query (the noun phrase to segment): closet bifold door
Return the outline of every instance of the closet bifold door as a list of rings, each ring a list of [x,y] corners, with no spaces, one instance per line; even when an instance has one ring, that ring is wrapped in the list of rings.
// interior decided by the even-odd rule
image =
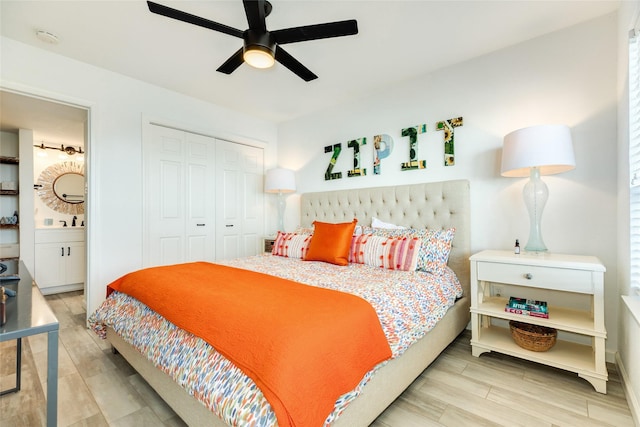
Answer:
[[[215,152],[216,139],[166,127],[150,124],[145,139],[143,154],[144,174],[144,184],[143,257],[145,266],[164,265],[196,261],[213,261],[215,257]]]
[[[216,259],[221,260],[260,254],[264,229],[264,193],[263,186],[264,168],[263,164],[264,152],[262,148],[254,147],[217,139],[216,155]]]

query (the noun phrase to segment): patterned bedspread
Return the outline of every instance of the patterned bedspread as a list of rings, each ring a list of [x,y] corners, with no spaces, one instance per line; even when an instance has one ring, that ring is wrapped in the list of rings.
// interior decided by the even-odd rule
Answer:
[[[88,318],[92,329],[104,337],[107,325],[150,360],[157,367],[169,375],[191,394],[230,425],[255,426],[276,426],[276,419],[271,407],[253,381],[201,339],[176,327],[140,302],[122,293],[115,292]],[[376,310],[394,357],[398,356],[435,326],[462,293],[462,288],[454,273],[449,269],[440,277],[428,273],[387,270],[362,264],[350,264],[345,267],[319,262],[312,262],[278,256],[263,255],[221,262],[226,265],[266,273],[310,285],[333,289],[354,294],[366,299]],[[330,424],[360,392],[375,370],[365,376],[356,389],[340,397],[325,424]]]

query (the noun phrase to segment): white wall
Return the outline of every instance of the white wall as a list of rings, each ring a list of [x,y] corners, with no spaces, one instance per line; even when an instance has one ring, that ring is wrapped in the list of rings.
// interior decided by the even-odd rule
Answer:
[[[242,140],[260,141],[265,143],[266,167],[272,167],[275,163],[276,125],[166,90],[117,74],[35,48],[4,37],[0,41],[2,46],[1,57],[0,86],[90,107],[90,124],[87,165],[89,187],[87,224],[88,228],[88,310],[90,314],[104,298],[106,285],[119,276],[142,266],[142,161],[141,157],[142,123],[150,118],[204,134]]]
[[[526,243],[530,221],[520,193],[527,179],[502,178],[499,173],[502,139],[506,133],[532,124],[559,123],[571,126],[577,166],[573,171],[543,178],[549,186],[550,196],[542,220],[543,235],[547,246],[552,252],[597,255],[606,265],[606,315],[608,359],[612,361],[617,346],[616,183],[616,57],[617,15],[611,15],[539,38],[435,72],[379,92],[373,96],[279,125],[278,157],[279,165],[297,170],[298,193],[456,179],[469,179],[471,183],[472,234],[471,241],[473,251],[491,248],[511,248],[516,238]],[[408,160],[408,138],[401,138],[401,128],[427,123],[428,133],[419,136],[419,158],[427,160],[427,170],[400,171],[400,163]],[[435,122],[459,116],[464,117],[464,126],[455,130],[456,166],[443,166],[442,132],[435,132]],[[373,135],[387,133],[394,138],[395,148],[391,156],[383,161],[381,175],[372,175]],[[367,136],[368,144],[362,148],[362,161],[368,176],[347,178],[346,171],[352,168],[352,151],[346,147],[346,141]],[[332,155],[324,153],[323,146],[343,142],[343,152],[334,170],[344,172],[341,180],[324,181],[324,173]],[[297,196],[290,196],[288,202],[286,229],[297,226]]]
[[[18,133],[20,161],[19,176],[19,184],[20,190],[19,202],[21,215],[20,216],[20,258],[24,263],[32,274],[34,274],[35,254],[35,221],[30,221],[29,213],[35,211],[35,204],[34,195],[31,191],[34,185],[33,174],[34,167],[32,159],[33,154],[34,134],[33,130],[27,129],[19,129]]]

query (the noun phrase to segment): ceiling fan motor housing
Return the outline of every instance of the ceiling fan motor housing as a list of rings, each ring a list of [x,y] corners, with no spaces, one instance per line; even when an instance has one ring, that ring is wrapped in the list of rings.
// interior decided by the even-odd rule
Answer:
[[[261,50],[270,54],[272,57],[275,56],[276,43],[270,33],[271,32],[257,32],[250,29],[244,32],[244,53],[248,50],[255,49]]]

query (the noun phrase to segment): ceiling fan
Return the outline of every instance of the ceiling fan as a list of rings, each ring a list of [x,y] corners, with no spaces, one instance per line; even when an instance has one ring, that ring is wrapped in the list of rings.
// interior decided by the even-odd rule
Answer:
[[[358,31],[356,20],[348,20],[321,24],[302,26],[272,31],[267,31],[265,18],[272,12],[272,4],[266,0],[243,0],[244,7],[249,27],[244,31],[153,2],[147,1],[149,10],[154,13],[240,38],[244,41],[243,47],[236,52],[216,70],[229,75],[245,62],[256,68],[270,68],[276,60],[307,82],[316,79],[316,75],[283,49],[280,45],[292,43],[327,38],[355,35]]]

